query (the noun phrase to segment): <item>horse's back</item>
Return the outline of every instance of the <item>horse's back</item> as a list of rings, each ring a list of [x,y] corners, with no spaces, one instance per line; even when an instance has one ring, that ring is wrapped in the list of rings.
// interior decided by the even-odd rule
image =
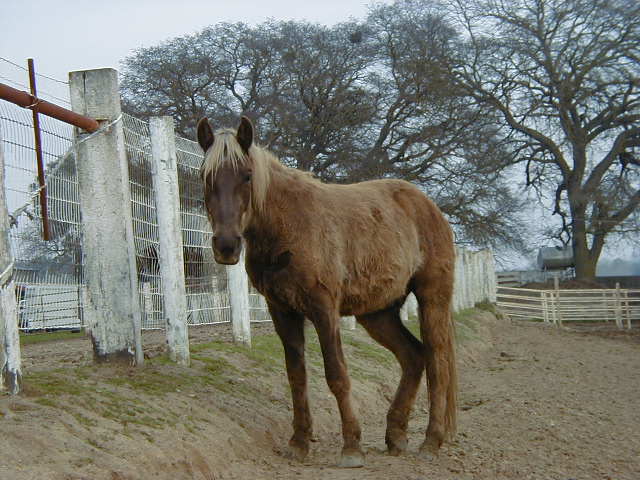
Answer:
[[[336,261],[342,264],[335,269],[341,273],[341,314],[361,314],[386,308],[393,303],[403,301],[408,292],[410,283],[416,274],[421,275],[424,270],[429,270],[429,264],[436,257],[436,263],[449,255],[447,243],[452,244],[450,228],[437,206],[422,192],[411,183],[399,180],[377,180],[345,186],[327,186],[333,220],[338,227],[337,231],[342,237]]]

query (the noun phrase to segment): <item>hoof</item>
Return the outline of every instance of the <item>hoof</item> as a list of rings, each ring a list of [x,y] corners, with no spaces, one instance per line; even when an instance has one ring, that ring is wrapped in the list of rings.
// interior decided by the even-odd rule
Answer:
[[[426,439],[420,448],[419,452],[419,456],[425,460],[430,462],[434,461],[438,458],[440,446],[440,442],[432,439]]]
[[[397,456],[401,454],[406,451],[408,446],[408,442],[406,436],[393,440],[387,439],[386,443],[389,455],[393,456]]]
[[[364,466],[364,454],[359,450],[354,451],[344,452],[343,453],[339,462],[337,467],[344,468],[358,468]]]
[[[308,454],[308,448],[306,448],[294,445],[290,445],[285,449],[284,454],[285,458],[299,462],[303,462],[306,458]]]

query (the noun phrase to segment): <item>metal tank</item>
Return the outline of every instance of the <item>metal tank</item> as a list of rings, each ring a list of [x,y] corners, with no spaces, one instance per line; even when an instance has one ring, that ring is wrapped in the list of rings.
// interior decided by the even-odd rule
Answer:
[[[564,247],[544,247],[539,250],[537,260],[538,268],[541,270],[560,270],[573,267],[575,266],[573,251],[571,246],[566,246]]]

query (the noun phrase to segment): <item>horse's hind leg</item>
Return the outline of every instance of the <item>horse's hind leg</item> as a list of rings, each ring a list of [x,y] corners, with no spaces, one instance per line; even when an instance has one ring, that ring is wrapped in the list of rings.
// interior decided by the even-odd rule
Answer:
[[[385,439],[389,453],[396,456],[407,448],[407,433],[408,419],[417,393],[424,369],[424,360],[423,345],[402,324],[399,313],[399,308],[394,307],[390,309],[356,317],[358,321],[376,341],[393,353],[400,364],[402,369],[402,376],[394,398],[388,411],[387,418],[387,427]]]
[[[293,407],[293,434],[290,440],[289,445],[292,456],[301,462],[307,456],[312,435],[312,421],[309,408],[307,393],[307,377],[305,364],[304,343],[304,316],[295,312],[284,312],[269,303],[269,310],[276,330],[283,344],[288,378],[291,390]]]
[[[414,292],[418,300],[419,306],[421,334],[424,346],[428,389],[430,405],[429,416],[429,422],[426,433],[426,438],[421,448],[422,452],[429,455],[437,453],[444,440],[455,433],[456,425],[457,378],[453,327],[450,308],[453,280],[444,276],[437,281],[423,285],[417,284]]]

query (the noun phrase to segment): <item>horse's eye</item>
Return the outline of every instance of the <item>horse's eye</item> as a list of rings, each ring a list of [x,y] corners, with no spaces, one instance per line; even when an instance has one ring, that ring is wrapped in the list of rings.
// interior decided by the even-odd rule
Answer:
[[[249,173],[245,175],[244,179],[244,183],[248,183],[251,182],[252,177],[251,173]]]

